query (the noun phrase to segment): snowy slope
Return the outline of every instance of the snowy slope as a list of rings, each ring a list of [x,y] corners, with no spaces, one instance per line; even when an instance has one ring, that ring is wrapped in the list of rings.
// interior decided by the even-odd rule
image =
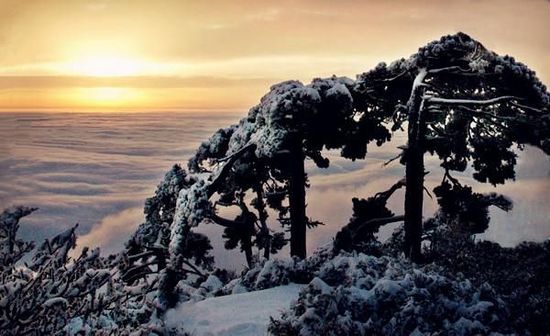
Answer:
[[[267,334],[267,326],[270,316],[279,317],[281,312],[289,307],[291,302],[297,298],[299,292],[303,285],[291,284],[269,289],[206,299],[198,302],[186,302],[167,312],[166,319],[166,325],[170,328],[175,328],[180,332],[186,331],[192,335],[201,336],[213,335],[254,336]]]

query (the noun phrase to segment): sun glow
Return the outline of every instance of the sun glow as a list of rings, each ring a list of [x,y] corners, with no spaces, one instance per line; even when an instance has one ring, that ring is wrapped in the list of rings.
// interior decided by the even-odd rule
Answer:
[[[148,69],[146,62],[136,59],[126,57],[110,56],[95,56],[93,57],[86,57],[69,63],[66,67],[68,71],[76,75],[106,77],[129,76],[140,75],[147,71]]]
[[[137,90],[131,88],[109,87],[98,87],[96,88],[81,88],[74,98],[81,103],[94,107],[116,107],[137,105],[145,99]]]
[[[120,77],[139,76],[145,75],[154,70],[153,65],[141,59],[124,55],[108,54],[89,53],[82,56],[77,56],[72,60],[65,63],[58,67],[63,70],[62,72],[84,77],[104,77],[108,85],[110,78]],[[132,87],[108,86],[100,86],[101,87],[81,87],[77,89],[71,98],[75,103],[93,108],[123,108],[127,107],[138,106],[146,100],[143,93],[140,89]]]

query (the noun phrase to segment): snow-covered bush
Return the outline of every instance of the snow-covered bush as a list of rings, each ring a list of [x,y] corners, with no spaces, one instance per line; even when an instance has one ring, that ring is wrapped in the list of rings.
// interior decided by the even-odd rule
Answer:
[[[28,242],[17,238],[17,232],[19,228],[19,220],[37,210],[37,208],[33,208],[20,206],[6,209],[0,215],[0,249],[1,253],[0,258],[0,271],[3,272],[8,271],[13,268],[16,263],[27,253],[32,250],[35,246],[34,242]]]
[[[468,280],[459,277],[455,278],[441,275],[441,270],[433,265],[417,269],[413,268],[407,261],[388,257],[376,257],[363,254],[352,254],[345,253],[336,256],[322,265],[315,277],[301,293],[296,303],[279,320],[272,320],[270,331],[276,335],[363,335],[367,334],[386,335],[404,335],[440,332],[458,335],[487,334],[491,331],[507,331],[504,327],[508,315],[504,303],[487,283],[477,288]]]
[[[15,207],[5,210],[0,216],[0,246],[4,247],[0,252],[0,259],[4,261],[0,274],[0,335],[30,334],[34,335],[65,334],[122,334],[124,330],[135,331],[140,329],[141,325],[149,322],[152,310],[151,283],[144,282],[132,287],[126,286],[116,274],[118,260],[114,257],[105,258],[100,255],[98,248],[91,250],[85,247],[79,256],[73,259],[68,252],[76,246],[75,226],[50,239],[46,239],[35,251],[30,259],[28,255],[34,243],[17,239],[17,231],[20,219],[36,209],[21,207]],[[15,263],[27,255],[27,262]]]
[[[446,226],[442,225],[431,234],[431,244],[426,254],[429,259],[443,268],[445,274],[462,274],[470,280],[474,286],[480,286],[488,282],[499,294],[506,303],[513,319],[509,321],[513,329],[518,330],[528,329],[534,335],[543,334],[550,329],[550,322],[546,316],[550,316],[550,239],[540,243],[523,243],[513,248],[504,248],[495,243],[485,241],[477,242],[469,236],[464,236],[462,232],[457,232]]]
[[[320,248],[308,258],[301,260],[297,258],[283,259],[264,259],[257,263],[254,267],[243,270],[239,276],[232,279],[225,284],[216,295],[225,295],[267,289],[291,283],[306,284],[310,282],[323,264],[333,256],[333,252],[331,244],[329,244]]]

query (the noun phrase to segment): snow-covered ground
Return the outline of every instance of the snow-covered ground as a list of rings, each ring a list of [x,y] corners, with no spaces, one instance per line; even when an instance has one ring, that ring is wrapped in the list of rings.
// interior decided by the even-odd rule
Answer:
[[[270,316],[279,317],[282,311],[289,308],[291,302],[297,298],[300,290],[305,285],[290,284],[264,290],[210,298],[197,302],[188,301],[167,312],[166,321],[167,326],[181,332],[185,331],[195,336],[225,335],[240,336],[254,336],[267,334],[267,327]]]

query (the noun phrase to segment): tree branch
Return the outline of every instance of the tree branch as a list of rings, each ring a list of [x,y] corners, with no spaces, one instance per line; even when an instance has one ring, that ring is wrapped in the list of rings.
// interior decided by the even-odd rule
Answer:
[[[223,227],[230,228],[235,228],[240,226],[244,223],[242,222],[227,219],[219,216],[217,214],[213,214],[209,216],[208,215],[208,219],[212,220],[214,223]]]
[[[254,144],[248,144],[242,148],[238,151],[227,157],[227,163],[221,168],[219,173],[214,178],[212,182],[208,187],[207,193],[210,196],[216,191],[219,184],[221,184],[229,172],[236,160],[237,160],[243,155],[250,150],[254,150],[257,146]]]
[[[538,113],[545,113],[540,109],[539,109],[529,106],[517,103],[518,102],[511,102],[512,105],[518,108],[527,110]]]
[[[403,178],[397,182],[388,189],[388,190],[381,192],[375,194],[374,198],[381,198],[385,201],[387,201],[395,191],[401,188],[406,185],[406,180],[407,179]]]
[[[428,103],[442,104],[451,105],[490,105],[498,103],[505,101],[518,100],[522,100],[522,98],[514,96],[502,96],[490,99],[484,100],[455,99],[434,97],[430,96],[426,96],[422,98]]]
[[[395,80],[403,76],[409,72],[409,70],[406,70],[391,78],[384,79],[378,80],[376,81],[383,82],[390,82]]]
[[[491,117],[496,119],[505,120],[517,120],[518,118],[517,116],[513,117],[507,116],[500,116],[493,113],[487,112],[482,110],[478,110],[466,107],[467,106],[458,106],[458,110],[455,111],[460,112],[466,112],[482,117]]]
[[[236,152],[232,154],[222,158],[216,160],[217,163],[225,162],[230,160],[236,156],[239,156],[243,154],[241,153],[247,150],[251,148],[249,147],[256,146],[253,144],[248,144]]]
[[[465,69],[459,66],[450,66],[448,67],[440,68],[436,69],[432,69],[428,70],[428,73],[431,74],[435,74],[443,72],[448,72],[446,71],[453,72],[457,71],[459,72],[468,73],[470,72],[469,69]]]
[[[388,165],[392,162],[402,157],[403,155],[403,153],[399,153],[398,155],[394,157],[383,163],[383,166],[387,166]]]
[[[361,235],[363,231],[370,227],[375,226],[380,226],[395,222],[403,221],[406,217],[403,215],[397,215],[397,216],[378,218],[372,219],[363,223],[358,226],[356,230],[354,230],[353,236],[353,240],[356,237]]]

